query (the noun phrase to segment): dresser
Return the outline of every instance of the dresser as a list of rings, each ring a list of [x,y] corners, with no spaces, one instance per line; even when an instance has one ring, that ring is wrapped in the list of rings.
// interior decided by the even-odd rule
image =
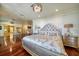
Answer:
[[[73,36],[63,36],[63,42],[65,46],[74,47],[75,48],[79,48],[79,37]]]

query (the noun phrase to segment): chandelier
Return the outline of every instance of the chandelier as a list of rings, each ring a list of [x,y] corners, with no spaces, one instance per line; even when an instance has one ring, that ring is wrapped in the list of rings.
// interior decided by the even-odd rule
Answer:
[[[38,13],[42,12],[42,5],[39,3],[35,3],[30,6],[32,7],[34,12]]]

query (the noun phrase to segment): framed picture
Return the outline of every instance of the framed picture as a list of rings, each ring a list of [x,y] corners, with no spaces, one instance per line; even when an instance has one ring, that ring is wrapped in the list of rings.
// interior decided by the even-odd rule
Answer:
[[[2,26],[0,26],[0,30],[2,30]]]

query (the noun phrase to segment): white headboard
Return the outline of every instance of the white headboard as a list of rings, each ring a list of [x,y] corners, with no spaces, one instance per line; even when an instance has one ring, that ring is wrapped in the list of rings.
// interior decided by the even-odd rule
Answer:
[[[56,26],[52,24],[48,23],[50,24],[46,24],[41,30],[40,28],[39,34],[43,34],[54,35],[58,34],[61,35],[62,31],[61,33],[61,29],[60,29]]]

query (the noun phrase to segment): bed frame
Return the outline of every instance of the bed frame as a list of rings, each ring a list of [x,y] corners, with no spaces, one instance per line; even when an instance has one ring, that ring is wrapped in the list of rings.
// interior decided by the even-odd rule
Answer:
[[[55,25],[52,25],[52,24],[46,24],[40,31],[46,31],[47,33],[48,31],[57,31],[58,33],[60,33],[60,30]],[[34,48],[37,48],[38,47],[39,50],[40,50],[40,52],[44,52],[49,54],[44,54],[49,56],[52,56],[53,55],[53,56],[59,56],[59,55],[62,56],[64,54],[52,52],[49,50],[44,48],[40,46],[34,45],[37,46],[37,47]],[[22,45],[23,47],[27,52],[30,53],[32,56],[40,56],[42,54],[38,55],[38,54],[36,54],[38,52],[35,53],[29,49],[27,46],[24,46],[23,42],[22,43]],[[51,28],[49,29],[49,27]],[[46,29],[48,29],[47,31]],[[38,51],[37,49],[36,51]],[[42,50],[44,50],[42,51]],[[52,30],[51,30],[52,29]],[[30,43],[30,42],[29,42]],[[26,45],[27,45],[27,44]],[[31,45],[31,44],[30,44]]]

